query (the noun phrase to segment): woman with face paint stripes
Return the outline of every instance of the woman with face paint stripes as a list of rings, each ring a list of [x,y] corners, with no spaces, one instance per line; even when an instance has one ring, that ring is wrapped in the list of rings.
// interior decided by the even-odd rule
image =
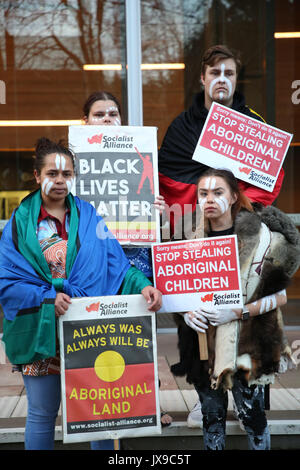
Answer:
[[[174,239],[196,238],[204,216],[204,236],[213,237],[236,234],[238,241],[242,288],[244,305],[243,309],[232,309],[213,301],[209,307],[206,303],[199,304],[199,308],[192,312],[188,312],[179,318],[179,337],[180,363],[170,368],[175,375],[186,375],[187,381],[194,384],[202,407],[204,444],[206,449],[220,450],[225,448],[225,433],[228,399],[227,395],[228,389],[232,392],[239,419],[247,433],[249,449],[258,450],[270,449],[270,436],[264,409],[264,386],[273,382],[275,374],[284,372],[288,367],[293,367],[291,352],[283,332],[283,322],[280,309],[287,301],[286,288],[300,264],[300,239],[298,230],[286,215],[274,207],[253,206],[240,190],[236,179],[230,171],[209,169],[199,178],[197,186],[197,208],[188,224],[193,230],[187,231],[184,224],[188,222],[187,214],[180,225],[180,232],[175,230]],[[206,332],[208,347],[208,361],[199,360],[198,332]]]
[[[147,302],[149,310],[156,311],[161,307],[161,295],[144,274],[130,264],[117,240],[112,236],[107,236],[107,231],[102,219],[91,204],[72,195],[71,191],[75,174],[73,153],[61,143],[53,142],[46,138],[40,138],[36,147],[34,167],[34,175],[39,188],[27,196],[15,211],[5,227],[0,242],[0,301],[4,312],[3,335],[7,356],[16,369],[22,373],[28,402],[28,410],[25,432],[25,450],[53,450],[55,423],[60,403],[60,362],[56,334],[56,317],[64,315],[74,297],[88,297],[125,294],[142,294]],[[111,440],[97,441],[97,449],[111,449]]]
[[[105,91],[96,91],[89,96],[83,106],[83,119],[86,125],[122,126],[121,109],[120,103],[117,98],[109,92]],[[135,266],[145,274],[152,282],[153,278],[151,251],[149,248],[133,247],[123,247],[125,255],[126,255],[130,263]],[[161,213],[164,209],[164,198],[158,194],[154,201],[154,207]],[[164,412],[161,412],[161,422],[162,426],[168,426],[171,424],[172,420],[171,416]]]

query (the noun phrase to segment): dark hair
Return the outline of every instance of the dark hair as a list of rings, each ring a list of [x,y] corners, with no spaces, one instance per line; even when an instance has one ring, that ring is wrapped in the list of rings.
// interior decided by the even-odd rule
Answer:
[[[84,116],[88,118],[92,105],[97,101],[101,100],[104,101],[109,101],[109,100],[113,101],[116,105],[118,109],[120,116],[121,114],[121,109],[119,101],[110,93],[105,91],[96,91],[91,94],[86,101],[83,107],[83,110]]]
[[[75,156],[73,152],[67,147],[63,143],[63,141],[59,141],[58,143],[54,142],[49,139],[45,137],[40,137],[36,144],[34,162],[34,168],[39,175],[44,165],[44,161],[46,156],[53,153],[57,153],[65,155],[70,157],[72,161],[73,169],[75,169]]]
[[[234,221],[236,216],[242,208],[246,209],[253,212],[253,208],[250,201],[246,195],[239,189],[238,181],[234,175],[230,170],[210,168],[204,172],[198,179],[197,184],[197,189],[201,179],[211,176],[219,177],[223,178],[229,187],[232,195],[236,195],[237,199],[233,205],[232,204],[231,213]]]
[[[228,59],[233,59],[236,65],[237,72],[238,74],[241,67],[240,52],[230,49],[225,45],[215,45],[206,50],[204,54],[202,59],[201,70],[201,75],[205,75],[205,73],[207,66],[214,66],[218,62],[223,59],[223,60]]]

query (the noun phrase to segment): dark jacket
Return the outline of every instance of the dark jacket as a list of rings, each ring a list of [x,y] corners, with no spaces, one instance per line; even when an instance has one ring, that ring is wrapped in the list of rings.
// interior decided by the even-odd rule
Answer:
[[[164,196],[166,203],[170,206],[176,203],[182,205],[182,209],[185,204],[191,204],[194,210],[196,199],[196,190],[195,186],[199,177],[208,167],[203,164],[193,160],[192,157],[206,119],[208,112],[204,105],[204,91],[195,95],[192,105],[188,110],[183,112],[172,122],[167,131],[158,154],[158,162],[160,193]],[[244,182],[240,181],[241,188],[252,202],[258,202],[264,205],[269,205],[273,203],[280,191],[284,175],[283,169],[281,169],[273,192],[269,192]],[[235,110],[263,122],[263,118],[245,104],[245,99],[239,92],[234,93],[232,108]]]

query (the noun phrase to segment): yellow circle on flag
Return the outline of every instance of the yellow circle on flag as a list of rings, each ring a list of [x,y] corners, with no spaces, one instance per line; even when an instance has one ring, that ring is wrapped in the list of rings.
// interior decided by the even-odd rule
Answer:
[[[124,359],[121,354],[115,351],[105,351],[98,356],[95,361],[94,366],[95,372],[98,377],[102,380],[106,382],[113,382],[119,379],[123,375],[125,368],[125,363]]]

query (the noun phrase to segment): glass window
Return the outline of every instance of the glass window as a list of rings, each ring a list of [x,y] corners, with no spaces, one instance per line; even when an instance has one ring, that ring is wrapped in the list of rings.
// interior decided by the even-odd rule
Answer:
[[[125,0],[81,0],[24,0],[20,2],[5,0],[0,5],[0,191],[28,191],[34,188],[32,176],[32,156],[35,142],[42,134],[54,139],[67,139],[67,125],[54,125],[45,121],[81,120],[83,102],[92,91],[106,89],[118,97],[123,105],[123,123],[126,123],[126,81]],[[299,37],[275,37],[275,33],[300,32],[300,2],[295,0],[202,0],[141,0],[144,124],[158,127],[158,144],[160,145],[169,124],[178,114],[190,105],[194,94],[200,91],[200,63],[203,52],[212,44],[223,43],[241,51],[243,64],[237,87],[246,97],[247,104],[265,118],[268,123],[294,134],[294,139],[284,164],[285,177],[281,193],[277,201],[278,207],[288,213],[294,214],[300,225],[300,201],[296,179],[299,172],[300,124],[300,104]],[[87,70],[85,65],[113,64],[115,70]],[[23,121],[8,127],[2,123],[8,121],[38,120],[40,125],[25,126]],[[0,194],[0,220],[12,206],[6,207]]]
[[[294,33],[300,31],[300,4],[298,1],[276,0],[275,5],[275,31],[276,35],[275,44],[275,88],[276,126],[285,130],[293,134],[293,139],[284,164],[285,177],[282,189],[277,202],[278,207],[284,211],[293,215],[295,221],[300,227],[300,203],[299,184],[298,180],[300,172],[300,37],[295,37]],[[300,294],[300,270],[298,270],[291,286],[288,291],[290,298],[299,298]]]
[[[243,65],[239,78],[238,89],[244,93],[248,104],[265,117],[267,113],[266,86],[266,36],[267,32],[266,19],[266,11],[269,3],[256,0],[241,2],[237,0],[197,1],[199,0],[143,0],[142,5],[142,61],[148,63],[158,63],[165,64],[165,70],[143,70],[144,123],[150,125],[156,124],[159,129],[159,145],[169,124],[177,115],[191,104],[193,95],[201,90],[200,75],[201,59],[204,51],[213,44],[225,44],[241,52]],[[171,69],[177,65],[184,67]]]
[[[213,44],[225,44],[241,52],[242,66],[239,77],[237,89],[245,95],[247,104],[259,114],[270,124],[295,135],[284,164],[285,178],[280,195],[276,203],[285,213],[296,214],[294,218],[300,227],[300,199],[298,192],[297,178],[300,172],[300,38],[275,38],[275,32],[300,32],[300,2],[295,0],[244,0],[209,0],[205,1],[191,0],[142,0],[142,61],[146,63],[177,64],[182,64],[180,68],[168,69],[167,65],[161,70],[143,70],[144,125],[156,125],[158,129],[158,142],[160,146],[169,124],[181,112],[190,106],[194,94],[201,90],[200,79],[200,69],[203,52]],[[289,291],[289,297],[300,296],[300,273],[298,272]]]
[[[32,155],[36,140],[43,135],[55,140],[62,139],[67,140],[67,124],[61,125],[45,122],[51,120],[80,120],[83,116],[82,107],[89,94],[97,90],[108,90],[122,102],[124,85],[124,59],[125,55],[124,24],[124,0],[117,1],[77,0],[41,0],[16,2],[8,0],[0,3],[0,63],[2,91],[0,102],[0,121],[20,121],[37,120],[39,125],[25,125],[23,121],[10,126],[0,124],[0,191],[30,190],[34,188],[34,182],[32,178]],[[85,65],[94,64],[123,64],[122,70],[85,70]],[[1,213],[0,220],[5,215]]]

